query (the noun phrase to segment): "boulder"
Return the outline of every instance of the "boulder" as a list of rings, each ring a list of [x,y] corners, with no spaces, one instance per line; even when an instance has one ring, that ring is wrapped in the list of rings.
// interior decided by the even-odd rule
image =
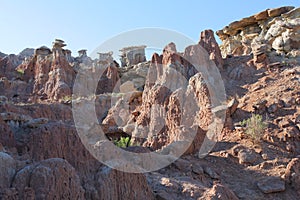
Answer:
[[[206,192],[205,193],[200,199],[201,200],[218,200],[216,199],[225,200],[229,199],[232,200],[238,200],[239,198],[227,187],[221,184],[217,183],[218,184],[214,184],[213,187]]]
[[[293,158],[288,164],[285,171],[285,176],[284,174],[287,183],[293,187],[297,192],[300,196],[300,159],[298,158]]]
[[[281,192],[285,191],[285,184],[284,180],[283,180],[279,177],[268,177],[264,179],[263,179],[257,183],[258,188],[264,193],[267,194],[272,193]]]

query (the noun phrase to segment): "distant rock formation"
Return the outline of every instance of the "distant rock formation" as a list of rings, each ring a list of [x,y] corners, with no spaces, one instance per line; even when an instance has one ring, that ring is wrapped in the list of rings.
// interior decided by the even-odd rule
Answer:
[[[23,50],[17,55],[23,59],[28,58],[34,55],[34,49],[32,48],[27,48]]]
[[[2,58],[6,56],[7,56],[7,54],[0,52],[0,58]]]
[[[17,67],[25,72],[23,78],[24,81],[33,83],[32,90],[33,96],[35,100],[37,98],[41,100],[44,99],[58,100],[66,96],[71,96],[71,90],[74,78],[75,78],[75,72],[68,61],[64,53],[63,47],[67,45],[62,40],[56,39],[53,43],[52,50],[44,46],[36,49],[33,57],[26,62]]]
[[[121,54],[121,67],[128,66],[134,65],[139,63],[144,62],[146,61],[145,50],[146,46],[142,45],[143,46],[138,46],[126,47],[120,50]]]
[[[269,57],[275,61],[279,61],[284,56],[299,59],[300,55],[299,45],[300,47],[300,35],[299,31],[300,23],[299,16],[300,18],[300,8],[295,8],[290,6],[271,9],[266,10],[251,16],[231,23],[221,30],[217,31],[217,34],[224,43],[220,46],[223,57],[234,55],[236,56],[253,54],[255,63],[265,62],[266,57]]]
[[[2,58],[0,58],[0,77],[7,77],[9,79],[15,78],[17,75],[16,67],[22,63],[22,59],[18,56],[14,54],[10,54]]]

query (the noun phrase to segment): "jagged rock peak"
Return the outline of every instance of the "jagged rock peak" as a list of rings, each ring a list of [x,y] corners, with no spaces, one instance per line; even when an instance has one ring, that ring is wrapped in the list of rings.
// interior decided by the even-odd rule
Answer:
[[[22,58],[26,58],[30,57],[34,55],[34,51],[36,51],[32,48],[25,48],[25,49],[21,51],[18,55],[18,56]]]
[[[201,32],[200,37],[199,45],[200,45],[208,52],[210,59],[214,61],[219,69],[223,69],[223,61],[220,49],[218,44],[214,36],[214,32],[213,31],[209,29],[210,30],[205,30]]]
[[[163,51],[163,52],[168,51],[170,53],[177,53],[177,51],[175,43],[172,42],[167,45],[166,46]]]

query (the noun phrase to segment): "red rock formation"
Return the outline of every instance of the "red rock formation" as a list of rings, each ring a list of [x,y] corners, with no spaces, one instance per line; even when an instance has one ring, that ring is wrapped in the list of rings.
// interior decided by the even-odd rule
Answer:
[[[17,173],[11,186],[14,187],[18,193],[18,199],[80,199],[84,199],[84,190],[81,185],[80,180],[74,168],[65,160],[57,158],[53,158],[44,160],[36,164],[33,164],[22,169]]]
[[[209,53],[210,59],[212,59],[216,64],[216,65],[219,69],[223,69],[223,60],[219,46],[215,39],[214,34],[215,33],[211,30],[204,30],[206,31],[202,31],[200,35],[200,39],[199,44]]]
[[[177,141],[185,140],[193,142],[190,148],[186,149],[186,153],[194,152],[199,149],[202,142],[205,136],[205,132],[212,121],[210,108],[211,104],[208,88],[202,75],[186,60],[177,53],[175,45],[171,42],[164,50],[161,56],[154,54],[152,58],[152,64],[150,67],[142,98],[143,102],[139,110],[140,115],[135,118],[137,128],[133,132],[133,137],[138,141],[143,141],[137,137],[146,137],[145,146],[149,146],[154,149],[160,149],[167,145]],[[212,63],[207,58],[202,61],[203,65],[200,67],[209,68]],[[196,49],[201,48],[197,53],[204,57],[207,56],[204,49],[197,45]],[[186,54],[192,57],[191,52],[195,52],[193,48],[186,49]]]
[[[6,188],[10,187],[11,183],[16,172],[16,161],[8,154],[1,151],[0,152],[0,190]],[[1,195],[0,197],[1,199]]]
[[[119,78],[119,74],[118,69],[115,63],[113,63],[108,67],[107,67],[100,78],[99,82],[95,78],[95,82],[98,82],[98,85],[97,89],[96,94],[110,93],[115,92],[119,92],[119,89],[117,85]]]
[[[17,77],[18,74],[16,70],[16,67],[21,63],[21,59],[17,56],[13,54],[6,56],[2,58],[0,56],[0,78],[3,77],[7,77],[8,79],[12,79],[13,77]]]
[[[43,54],[39,51],[42,47],[36,51],[34,56],[29,61],[22,64],[17,68],[20,70],[24,70],[24,74],[23,79],[28,82],[33,84],[32,94],[34,100],[41,99],[48,99],[56,101],[66,96],[71,96],[71,90],[75,76],[75,71],[70,65],[63,53],[62,49],[53,49],[53,53],[50,55],[51,50],[47,51],[48,54]]]
[[[58,198],[83,199],[119,199],[123,198],[130,199],[153,199],[153,195],[146,182],[145,176],[141,174],[131,174],[119,172],[110,169],[106,167],[99,171],[103,165],[90,155],[88,151],[82,144],[77,134],[74,126],[60,122],[49,122],[32,128],[24,126],[24,122],[19,124],[19,129],[16,123],[15,127],[18,143],[18,153],[22,158],[33,160],[34,164],[20,164],[20,166],[26,166],[15,175],[9,177],[15,176],[12,185],[9,181],[2,179],[5,185],[0,188],[0,197],[4,199],[31,199],[39,198],[48,199]],[[12,115],[5,115],[7,119],[22,119],[26,120],[24,115],[10,114]],[[9,166],[0,170],[0,174],[7,174],[5,170],[11,171],[15,169]],[[2,128],[7,128],[4,133],[10,133],[10,128],[4,122],[0,124]],[[30,106],[23,110],[15,108],[17,110],[30,113]],[[3,139],[5,147],[8,147],[9,143]],[[137,188],[138,191],[144,191],[137,193],[130,188]],[[38,115],[45,115],[52,116],[43,112]],[[10,159],[15,162],[13,158]],[[110,186],[108,190],[107,186]]]
[[[49,98],[54,100],[58,100],[66,96],[71,96],[72,92],[71,88],[72,88],[74,77],[75,79],[75,72],[69,64],[64,55],[60,55],[56,56],[55,56],[50,69],[50,73],[47,82],[42,85],[46,88],[44,88],[44,92],[48,97]]]
[[[1,116],[0,117],[0,143],[5,146],[10,147],[15,147],[16,143],[13,133],[10,128],[7,124],[7,123],[4,122]]]
[[[96,187],[98,192],[101,199],[142,199],[153,200],[155,199],[151,189],[148,185],[144,175],[138,174],[131,174],[114,170],[110,168],[103,166],[99,171],[96,176],[97,183]],[[108,189],[108,188],[110,188],[110,193]]]
[[[295,189],[298,194],[300,194],[300,160],[299,158],[296,158],[292,159],[288,165],[287,165],[285,173],[285,178],[288,184],[292,185],[293,189]]]
[[[115,171],[108,168],[98,171],[102,164],[92,157],[82,144],[81,141],[77,135],[75,127],[65,124],[51,123],[32,130],[30,134],[31,137],[28,144],[30,151],[30,157],[36,161],[40,161],[51,158],[62,158],[68,161],[75,169],[83,182],[83,187],[85,190],[85,196],[88,200],[92,196],[98,199],[116,199],[124,198],[129,199],[142,199],[140,198],[152,199],[152,195],[147,185],[144,175],[140,174],[134,175]],[[136,193],[130,192],[129,188],[141,188],[137,191],[145,191],[142,193]],[[108,190],[107,184],[110,186]]]

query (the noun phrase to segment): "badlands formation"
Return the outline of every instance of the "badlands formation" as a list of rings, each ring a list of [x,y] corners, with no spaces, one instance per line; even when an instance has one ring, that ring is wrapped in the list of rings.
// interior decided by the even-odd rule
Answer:
[[[78,51],[78,56],[74,57],[63,40],[57,39],[53,42],[51,48],[44,46],[34,49],[26,49],[17,55],[0,53],[0,199],[146,199],[231,199],[299,199],[300,189],[300,8],[283,7],[267,10],[231,23],[215,33],[223,43],[217,43],[212,30],[201,31],[199,43],[188,47],[182,52],[177,52],[176,45],[171,41],[165,46],[161,55],[154,53],[150,61],[145,60],[145,46],[124,47],[121,51],[121,64],[113,60],[111,52],[99,52],[99,59],[90,59],[85,49]],[[155,152],[176,155],[176,144],[187,141],[188,145],[183,149],[181,157],[166,167],[145,173],[128,173],[111,168],[98,161],[84,145],[77,131],[72,111],[74,105],[85,103],[86,99],[92,100],[95,105],[97,127],[102,129],[108,140],[126,151],[140,153]],[[198,153],[207,138],[217,141],[213,149],[207,149],[207,155],[199,158]],[[83,96],[73,94],[74,84],[83,72],[88,75],[80,86]],[[259,116],[264,120],[255,126],[242,126],[241,122],[252,116]],[[255,129],[263,123],[264,129],[254,138],[249,133],[250,128]],[[220,133],[210,137],[211,124],[220,129]],[[119,144],[125,138],[131,139],[124,147]],[[219,125],[214,124],[215,117],[220,118]],[[99,143],[96,137],[89,142]],[[89,113],[81,113],[84,119]],[[225,109],[215,111],[218,106]]]

